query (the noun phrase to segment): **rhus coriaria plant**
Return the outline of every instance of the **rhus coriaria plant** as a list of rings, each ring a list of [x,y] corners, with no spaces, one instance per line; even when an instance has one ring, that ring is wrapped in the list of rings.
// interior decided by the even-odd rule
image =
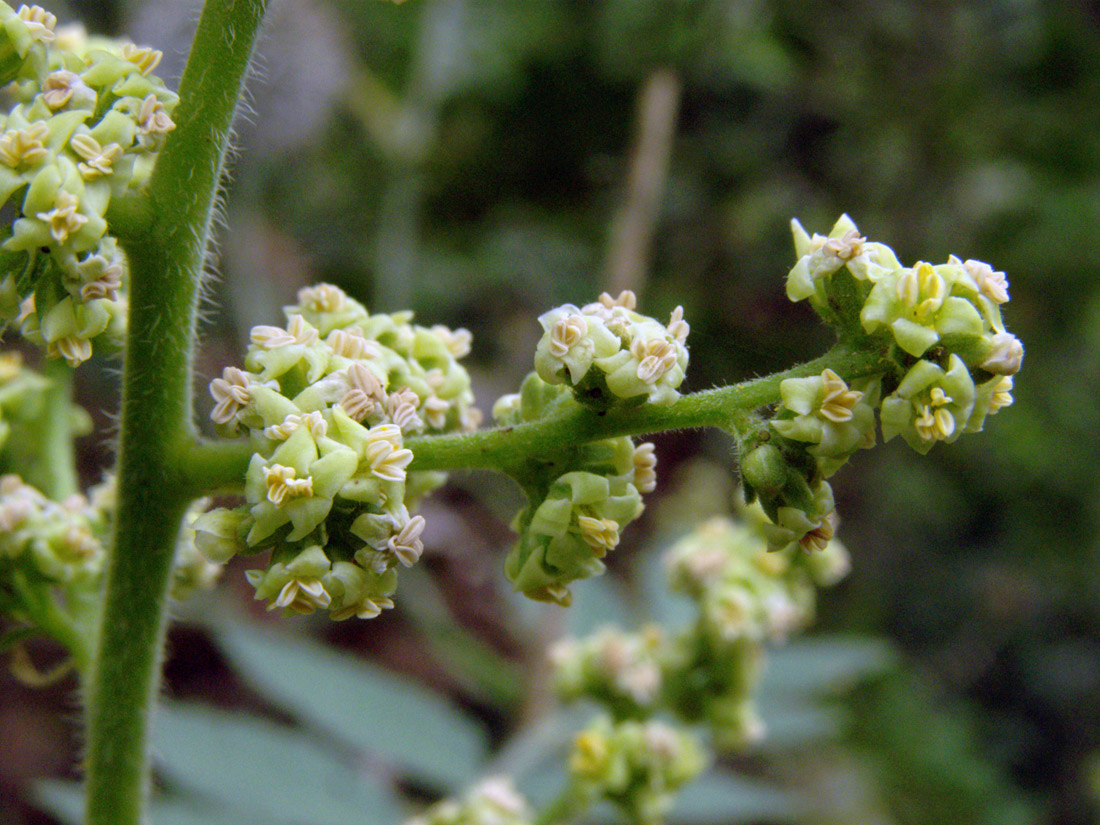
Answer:
[[[903,265],[888,246],[866,239],[846,215],[824,236],[793,222],[795,249],[785,291],[792,301],[806,301],[838,337],[829,353],[782,373],[689,395],[679,392],[689,366],[690,323],[679,306],[666,319],[645,315],[632,291],[545,311],[531,372],[515,393],[495,400],[486,428],[462,361],[473,345],[467,330],[417,324],[408,311],[375,312],[332,284],[303,288],[281,322],[252,328],[248,350],[209,384],[215,438],[200,437],[190,394],[199,289],[232,118],[265,4],[262,0],[208,0],[177,95],[156,76],[159,51],[92,36],[37,6],[0,6],[0,197],[13,219],[0,230],[0,322],[43,351],[38,372],[13,350],[0,360],[0,597],[4,643],[26,679],[38,678],[20,644],[30,632],[45,634],[67,649],[81,682],[86,732],[87,825],[138,825],[147,799],[149,733],[169,603],[215,583],[223,564],[238,554],[255,558],[246,577],[268,608],[288,615],[323,611],[333,620],[375,620],[395,604],[401,572],[421,559],[425,521],[417,506],[454,468],[490,468],[511,476],[525,494],[503,570],[514,589],[536,600],[569,606],[576,583],[598,574],[657,484],[655,448],[637,435],[706,426],[723,429],[735,443],[746,504],[738,518],[708,522],[673,546],[668,561],[669,586],[694,603],[697,618],[686,630],[652,626],[559,642],[550,652],[562,701],[592,697],[604,710],[573,742],[563,796],[547,810],[537,811],[502,777],[488,778],[461,801],[445,801],[416,817],[416,823],[562,822],[605,799],[630,822],[659,823],[675,791],[704,769],[710,748],[735,749],[764,733],[752,701],[764,644],[779,642],[811,620],[815,591],[847,572],[829,480],[855,452],[899,436],[920,453],[981,430],[987,416],[1008,405],[1024,348],[1002,323],[1009,289],[1005,274],[973,259]],[[121,358],[123,395],[116,465],[99,485],[79,490],[71,443],[91,422],[69,399],[71,372],[95,354]]]

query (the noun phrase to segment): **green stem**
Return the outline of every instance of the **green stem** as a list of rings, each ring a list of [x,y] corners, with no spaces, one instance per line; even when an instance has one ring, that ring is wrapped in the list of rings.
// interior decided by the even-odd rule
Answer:
[[[32,624],[61,644],[72,655],[74,664],[82,676],[86,673],[91,660],[88,639],[71,616],[61,609],[51,592],[40,586],[32,586],[23,574],[18,574],[13,577],[11,582],[23,608]]]
[[[192,438],[191,371],[199,289],[218,183],[222,171],[233,113],[240,95],[257,30],[265,12],[265,0],[208,0],[204,7],[180,87],[177,123],[159,159],[148,188],[149,215],[156,216],[145,233],[122,238],[131,264],[129,331],[123,367],[123,389],[118,468],[118,513],[113,547],[108,562],[105,598],[95,659],[87,686],[87,736],[86,825],[141,825],[147,793],[150,716],[159,686],[161,653],[166,626],[167,594],[179,524],[191,491],[181,484],[176,461],[180,444]]]
[[[413,438],[404,444],[415,454],[409,470],[432,470],[464,467],[495,468],[514,466],[525,458],[552,455],[565,444],[581,443],[613,437],[701,427],[714,427],[737,431],[744,424],[745,412],[779,401],[779,384],[786,379],[820,374],[825,367],[830,367],[848,380],[883,370],[882,354],[871,351],[852,351],[841,344],[821,357],[783,372],[746,382],[683,396],[671,405],[659,407],[649,405],[628,409],[612,409],[601,415],[581,408],[559,418],[469,433]]]
[[[571,782],[556,798],[539,811],[535,819],[535,825],[559,825],[570,822],[586,810],[592,802],[590,795],[581,789],[576,782]]]
[[[61,501],[80,490],[79,480],[76,469],[72,425],[72,400],[73,370],[61,359],[46,360],[45,373],[50,385],[46,391],[44,416],[41,420],[41,454],[37,469],[41,477],[39,481],[42,491],[54,501]]]
[[[191,497],[195,498],[214,493],[239,493],[243,490],[245,474],[254,451],[250,440],[218,440],[201,438],[182,442],[178,447],[176,463],[180,470],[180,483],[190,491]]]
[[[666,407],[645,406],[599,414],[581,407],[562,417],[475,432],[411,438],[404,444],[415,454],[409,470],[448,470],[464,468],[505,469],[518,466],[528,458],[553,455],[563,446],[615,437],[703,427],[716,427],[739,433],[752,420],[751,411],[779,400],[779,384],[785,379],[819,374],[828,366],[849,380],[886,369],[881,352],[865,350],[855,351],[840,344],[817,359],[776,374],[730,386],[687,395]],[[180,480],[196,497],[213,491],[240,492],[253,449],[248,440],[229,441],[193,439],[179,445]]]

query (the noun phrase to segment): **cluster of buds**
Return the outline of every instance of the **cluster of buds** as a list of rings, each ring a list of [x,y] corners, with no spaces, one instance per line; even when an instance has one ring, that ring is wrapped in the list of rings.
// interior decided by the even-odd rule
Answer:
[[[545,331],[536,348],[535,365],[538,375],[547,383],[568,385],[579,402],[597,409],[605,409],[613,405],[649,402],[663,406],[676,400],[688,363],[688,352],[685,344],[689,329],[681,307],[676,307],[667,325],[635,311],[636,296],[628,289],[615,298],[604,292],[596,302],[581,308],[568,304],[545,313],[538,319]]]
[[[743,439],[741,469],[747,500],[758,501],[772,523],[768,538],[775,549],[798,543],[809,551],[827,546],[837,520],[827,479],[859,449],[872,447],[876,440],[876,410],[885,441],[900,435],[914,450],[925,454],[938,442],[953,442],[963,434],[982,430],[986,416],[1012,403],[1013,375],[1020,369],[1024,347],[1004,326],[1000,307],[1009,299],[1006,276],[983,262],[950,257],[946,264],[902,266],[889,246],[864,239],[847,215],[841,217],[827,236],[808,234],[797,220],[792,223],[798,260],[787,277],[787,295],[793,300],[805,300],[845,338],[860,337],[887,353],[881,372],[847,382],[829,367],[818,375],[784,380],[780,385],[781,400],[765,428]]]
[[[126,260],[110,233],[105,218],[111,199],[145,185],[166,135],[176,127],[170,115],[178,99],[153,72],[162,55],[155,50],[86,35],[81,27],[58,27],[55,16],[37,6],[20,6],[17,11],[0,1],[0,79],[9,105],[0,116],[0,203],[10,202],[17,215],[0,246],[0,323],[15,322],[24,336],[75,367],[92,355],[92,340],[104,334],[117,339],[125,323]]]
[[[750,508],[741,522],[715,517],[673,545],[666,558],[670,589],[691,599],[696,608],[696,621],[673,636],[653,625],[633,634],[606,627],[584,640],[563,639],[550,650],[558,693],[567,702],[584,696],[599,703],[617,720],[648,720],[658,713],[670,714],[682,722],[706,724],[720,749],[736,749],[761,738],[764,726],[755,708],[754,693],[761,672],[765,645],[783,643],[789,636],[805,627],[813,617],[816,587],[834,585],[848,570],[848,554],[837,541],[820,553],[805,554],[792,545],[778,552],[769,551],[768,520],[759,508]]]
[[[633,720],[613,721],[609,716],[599,716],[591,725],[576,736],[569,759],[570,775],[581,793],[592,799],[602,799],[616,805],[630,821],[647,825],[659,825],[674,801],[676,792],[684,785],[698,777],[707,766],[708,760],[704,750],[690,733],[658,720],[637,721]]]
[[[98,579],[105,559],[105,543],[109,519],[110,492],[104,487],[92,491],[91,500],[80,494],[71,496],[62,502],[54,502],[16,475],[5,475],[0,480],[0,558],[5,567],[18,567],[27,581],[48,582],[52,584],[90,583]],[[10,581],[14,572],[10,569],[3,579]]]
[[[550,658],[554,668],[554,684],[559,697],[568,702],[583,697],[595,699],[607,708],[615,718],[647,718],[661,705],[663,680],[662,668],[667,649],[667,637],[658,625],[648,625],[637,633],[625,633],[613,627],[604,627],[583,641],[569,638],[558,641],[550,650]]]
[[[534,820],[529,805],[507,777],[490,777],[482,781],[471,789],[461,801],[447,799],[434,805],[424,812],[406,821],[406,825],[530,825]]]
[[[651,492],[656,486],[655,457],[652,443],[635,444],[628,436],[585,444],[565,446],[553,459],[534,463],[530,469],[533,475],[525,484],[529,497],[528,505],[518,514],[512,526],[520,536],[505,561],[505,573],[517,589],[533,599],[567,605],[571,603],[569,583],[602,573],[605,568],[602,558],[619,544],[621,530],[642,513],[641,494]],[[514,425],[543,418],[576,403],[564,386],[547,383],[534,372],[525,379],[519,394],[504,396],[494,405],[493,416],[499,425]]]
[[[109,532],[116,512],[116,488],[113,476],[90,489],[87,494],[74,494],[57,503],[17,475],[0,476],[0,616],[57,637],[64,644],[70,643],[76,634],[90,640],[99,603]],[[193,543],[194,530],[184,527],[177,542],[171,587],[172,598],[182,600],[213,586],[221,569],[198,554]],[[198,515],[200,507],[192,507],[185,520],[190,524]]]
[[[45,411],[46,395],[50,387],[49,379],[25,365],[21,354],[17,351],[0,352],[0,457],[5,467],[32,466],[39,449],[39,443],[43,435],[42,418]],[[83,409],[73,406],[69,412],[69,429],[75,435],[84,435],[91,431],[91,419]]]
[[[423,517],[409,514],[420,497],[443,482],[440,473],[407,473],[414,454],[403,445],[409,434],[467,431],[477,428],[481,415],[474,406],[468,373],[457,361],[470,351],[470,333],[438,326],[429,329],[411,324],[411,313],[372,314],[337,287],[325,284],[299,290],[297,305],[285,307],[286,327],[255,326],[243,369],[229,366],[209,387],[216,404],[210,416],[223,436],[249,435],[254,451],[245,481],[245,506],[211,511],[195,521],[197,547],[213,561],[224,562],[234,555],[272,550],[268,570],[247,573],[259,599],[268,599],[271,607],[302,613],[326,609],[333,619],[372,618],[391,605],[399,566],[412,566],[422,554]]]

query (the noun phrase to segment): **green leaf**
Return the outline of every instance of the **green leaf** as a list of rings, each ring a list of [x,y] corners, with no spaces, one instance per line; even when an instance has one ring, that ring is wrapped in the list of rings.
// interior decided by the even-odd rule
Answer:
[[[304,733],[257,717],[233,714],[198,705],[172,704],[161,707],[154,722],[159,770],[172,781],[217,803],[219,808],[231,805],[269,821],[318,825],[345,825],[349,822],[362,821],[367,811],[372,824],[399,823],[403,813],[395,795],[375,778],[355,771],[330,748]]]
[[[769,655],[759,692],[761,696],[818,697],[836,694],[852,687],[855,683],[868,676],[882,671],[893,663],[895,656],[887,643],[879,639],[834,636],[799,639]]]
[[[446,667],[450,675],[460,682],[462,689],[494,704],[510,707],[518,705],[522,698],[522,680],[518,665],[497,653],[488,643],[469,632],[457,622],[430,573],[418,565],[402,572],[400,611],[411,619],[437,659]]]
[[[798,805],[792,796],[780,788],[759,780],[736,775],[727,771],[712,770],[684,788],[668,818],[668,823],[683,823],[693,825],[726,825],[733,822],[765,820],[769,821],[791,821],[798,812]]]
[[[487,753],[487,734],[481,724],[438,694],[369,663],[329,650],[320,644],[301,637],[266,632],[237,621],[220,623],[215,637],[246,681],[271,701],[351,747],[381,757],[420,780],[450,790],[458,790],[479,775]]]
[[[240,825],[254,820],[256,812],[222,804],[214,806],[207,802],[175,798],[161,798],[153,800],[150,806],[150,819],[153,825]],[[84,812],[84,792],[80,783],[46,779],[35,786],[35,797],[38,805],[66,825],[82,825]],[[264,825],[300,825],[301,819],[265,816]]]

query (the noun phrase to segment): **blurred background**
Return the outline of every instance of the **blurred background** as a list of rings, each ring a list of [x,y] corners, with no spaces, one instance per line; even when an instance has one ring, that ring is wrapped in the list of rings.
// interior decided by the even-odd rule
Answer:
[[[786,300],[782,280],[794,261],[789,220],[823,233],[846,211],[869,238],[891,244],[903,262],[975,257],[1007,272],[1012,290],[1005,320],[1028,348],[1012,408],[989,420],[985,432],[920,458],[898,441],[859,456],[833,480],[854,571],[821,599],[815,632],[857,647],[816,648],[826,668],[793,669],[830,723],[798,731],[735,762],[734,768],[797,801],[720,814],[725,822],[874,823],[1031,823],[1075,825],[1100,821],[1100,210],[1100,4],[1074,0],[411,0],[401,5],[363,0],[273,1],[238,141],[204,332],[197,397],[205,421],[208,380],[241,359],[250,325],[275,322],[303,284],[330,280],[378,312],[412,307],[421,323],[468,327],[476,342],[468,362],[483,410],[530,370],[539,314],[557,304],[590,302],[601,290],[635,289],[645,312],[660,317],[681,303],[691,324],[689,391],[765,374],[821,354],[831,341],[809,310]],[[460,474],[428,504],[424,576],[403,578],[396,610],[368,623],[288,622],[294,633],[435,689],[484,728],[497,749],[548,711],[541,645],[577,620],[516,605],[499,571],[519,493],[492,476]],[[686,433],[657,438],[662,485],[614,555],[621,599],[644,616],[644,568],[695,518],[729,510],[735,488],[728,443],[716,434]],[[4,673],[0,683],[0,823],[50,823],[34,781],[76,775],[73,684],[33,691]],[[240,564],[232,564],[215,598],[188,613],[171,637],[167,693],[176,699],[202,699],[288,722],[210,629],[208,616],[251,608]],[[178,78],[198,5],[182,0],[72,0],[51,4],[60,19],[164,49],[161,76]],[[79,374],[81,396],[102,429],[81,443],[88,481],[108,464],[116,365],[102,362]],[[785,710],[778,699],[767,722],[782,735]],[[852,654],[865,639],[878,653]]]

